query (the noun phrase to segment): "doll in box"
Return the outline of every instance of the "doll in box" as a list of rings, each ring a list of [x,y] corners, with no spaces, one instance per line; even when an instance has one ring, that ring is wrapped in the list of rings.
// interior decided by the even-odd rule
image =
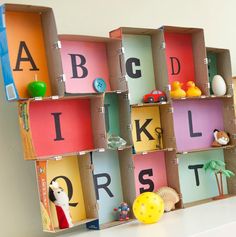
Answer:
[[[64,229],[68,228],[73,227],[73,225],[70,213],[69,206],[69,200],[68,196],[64,191],[59,185],[57,182],[53,181],[52,180],[52,184],[48,185],[50,186],[49,191],[49,199],[54,203],[56,207],[56,211],[58,220],[59,226],[60,229]]]

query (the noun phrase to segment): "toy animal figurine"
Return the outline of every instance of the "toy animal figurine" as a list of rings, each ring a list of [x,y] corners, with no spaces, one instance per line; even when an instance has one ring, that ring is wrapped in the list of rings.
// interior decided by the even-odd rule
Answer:
[[[184,97],[186,97],[186,92],[181,88],[183,84],[178,81],[174,81],[173,83],[172,81],[171,88],[171,93],[170,91],[171,98],[175,98],[176,99]]]
[[[55,204],[56,208],[57,215],[59,226],[60,229],[64,229],[68,228],[73,227],[72,219],[71,219],[69,207],[69,200],[68,196],[60,186],[59,188],[59,184],[57,182],[53,181],[52,184],[49,185],[49,199]]]
[[[180,200],[178,193],[172,188],[168,187],[161,187],[156,193],[163,199],[164,203],[164,209],[167,213],[168,212],[175,209],[175,204],[179,202]]]
[[[195,87],[195,83],[192,81],[188,81],[186,85],[187,86],[187,90],[186,95],[188,97],[197,97],[201,96],[202,93],[200,89],[196,86]]]
[[[215,129],[213,134],[214,136],[214,140],[211,146],[214,147],[219,147],[227,145],[229,142],[230,141],[229,136],[225,131],[220,131],[216,129]]]
[[[130,210],[130,209],[127,203],[126,202],[122,202],[122,204],[121,202],[118,208],[114,208],[114,212],[115,211],[119,212],[119,221],[122,221],[129,220],[129,218],[128,214]]]

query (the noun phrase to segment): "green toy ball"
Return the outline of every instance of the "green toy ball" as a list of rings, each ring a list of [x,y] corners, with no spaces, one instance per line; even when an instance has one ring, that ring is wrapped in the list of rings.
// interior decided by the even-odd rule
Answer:
[[[29,83],[27,88],[29,96],[32,97],[41,97],[45,96],[47,87],[46,83],[42,81],[38,81],[36,77],[35,76],[35,81],[34,81],[30,83]]]

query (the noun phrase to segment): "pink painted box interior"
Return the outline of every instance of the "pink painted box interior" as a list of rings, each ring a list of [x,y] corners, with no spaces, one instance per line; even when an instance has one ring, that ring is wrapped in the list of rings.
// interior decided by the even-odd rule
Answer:
[[[139,176],[141,171],[151,169],[152,171],[152,175],[147,174],[143,176],[142,175],[143,179],[151,179],[154,184],[154,193],[159,188],[163,186],[168,186],[167,183],[166,169],[165,160],[165,156],[164,152],[152,152],[154,153],[149,153],[144,155],[140,154],[134,155],[133,158],[135,168],[135,172],[136,194],[139,195],[140,193],[140,188],[148,189],[149,188],[149,184],[142,184],[139,179]]]
[[[47,101],[35,101],[30,103],[29,112],[29,117],[33,143],[35,150],[37,156],[48,156],[69,153],[77,152],[94,148],[93,139],[91,120],[90,99],[65,99],[67,100]],[[55,119],[52,113],[62,113],[59,115],[61,136],[64,140],[55,140],[57,136],[55,126]]]
[[[207,100],[202,101],[200,100],[178,101],[173,101],[174,113],[174,129],[177,145],[177,151],[190,151],[196,149],[202,149],[211,147],[211,143],[213,142],[213,133],[214,129],[222,130],[224,129],[223,114],[223,105],[222,101],[217,99]],[[201,133],[201,136],[191,137],[190,134],[190,129],[189,122],[188,111],[191,111],[192,119],[193,133]]]
[[[97,78],[102,78],[106,83],[106,91],[110,91],[109,73],[107,53],[106,43],[102,42],[94,42],[76,41],[62,40],[61,43],[62,44],[61,53],[63,71],[66,76],[65,89],[66,93],[94,93],[96,92],[93,86],[93,81]],[[75,54],[80,56],[76,56],[77,65],[81,64],[81,58],[81,57],[85,58],[86,62],[81,65],[86,68],[88,73],[86,77],[82,78],[73,78],[72,67],[72,62],[70,54]],[[83,69],[79,66],[77,66],[77,71],[79,77],[83,76]]]

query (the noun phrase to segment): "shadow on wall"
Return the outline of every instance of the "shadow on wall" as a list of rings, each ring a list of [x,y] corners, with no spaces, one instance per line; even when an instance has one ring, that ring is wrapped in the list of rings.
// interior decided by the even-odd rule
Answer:
[[[1,69],[0,66],[0,155],[1,159],[0,172],[1,187],[0,204],[1,236],[5,236],[18,237],[22,236],[27,237],[41,237],[52,236],[42,232],[41,221],[36,180],[34,162],[26,161],[23,160],[23,154],[18,123],[17,102],[6,102]]]

